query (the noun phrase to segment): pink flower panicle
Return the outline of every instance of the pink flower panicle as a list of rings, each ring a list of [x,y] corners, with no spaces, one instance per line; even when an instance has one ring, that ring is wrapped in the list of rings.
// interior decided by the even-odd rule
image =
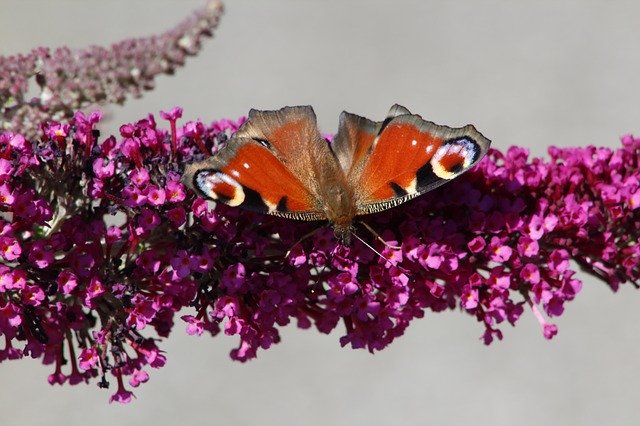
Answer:
[[[222,4],[216,0],[212,0],[205,6],[196,10],[180,24],[162,34],[141,38],[123,40],[108,47],[93,46],[83,50],[38,48],[25,55],[0,57],[0,122],[4,123],[4,129],[20,133],[31,138],[37,136],[39,130],[38,125],[45,120],[69,120],[76,110],[95,104],[122,104],[128,96],[140,97],[143,91],[153,88],[155,77],[160,74],[172,74],[178,67],[183,65],[187,56],[195,55],[200,50],[203,37],[212,35],[217,25],[223,10]],[[39,95],[32,98],[29,93],[29,88],[38,86]],[[51,129],[58,132],[64,139],[65,128]]]
[[[292,322],[327,334],[342,324],[340,344],[372,351],[383,349],[404,332],[410,321],[429,312],[458,309],[480,321],[484,343],[503,338],[503,323],[515,324],[525,312],[540,321],[543,336],[551,339],[558,331],[552,321],[582,288],[571,261],[608,284],[615,292],[624,281],[637,285],[640,272],[639,220],[640,203],[639,140],[627,135],[618,150],[601,148],[549,149],[550,160],[529,159],[527,150],[513,146],[505,154],[493,149],[476,168],[445,186],[403,205],[364,219],[389,243],[389,247],[369,237],[384,259],[356,240],[351,247],[338,246],[331,229],[320,223],[297,222],[208,203],[187,190],[180,181],[183,165],[215,153],[244,120],[224,120],[212,123],[182,122],[173,109],[159,127],[153,116],[121,126],[119,136],[102,139],[96,127],[101,114],[75,114],[70,123],[43,122],[41,136],[30,139],[10,131],[0,135],[0,332],[5,338],[0,361],[28,356],[53,365],[50,384],[77,383],[95,380],[104,388],[115,376],[116,389],[110,401],[127,402],[134,396],[129,388],[147,382],[150,368],[161,368],[167,359],[156,343],[173,329],[178,314],[186,333],[237,336],[239,343],[230,357],[243,362],[280,341],[279,328]],[[315,235],[297,244],[300,237],[317,228]],[[370,234],[358,229],[363,239]]]

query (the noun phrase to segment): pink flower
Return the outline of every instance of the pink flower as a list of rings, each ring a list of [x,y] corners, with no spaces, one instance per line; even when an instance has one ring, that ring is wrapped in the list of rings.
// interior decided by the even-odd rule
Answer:
[[[78,280],[76,275],[69,271],[62,271],[58,276],[57,280],[58,290],[64,294],[70,294],[78,285]]]
[[[539,248],[538,242],[528,237],[521,237],[518,244],[518,251],[521,256],[528,257],[532,257],[538,254]]]
[[[2,204],[11,205],[14,203],[15,199],[13,192],[9,187],[7,184],[4,184],[0,185],[0,203]]]
[[[129,177],[132,183],[138,188],[143,188],[149,183],[150,177],[149,173],[146,168],[133,169],[129,174]]]
[[[478,253],[485,249],[486,243],[483,237],[476,237],[467,244],[470,251],[474,253]]]
[[[147,195],[139,189],[135,187],[126,187],[123,192],[123,194],[125,197],[124,204],[129,207],[139,207],[147,204]]]
[[[223,272],[222,277],[220,283],[221,287],[226,288],[231,294],[239,292],[243,287],[244,282],[245,284],[245,273],[246,271],[244,265],[239,263],[227,267]]]
[[[13,290],[20,290],[26,288],[26,280],[27,276],[25,271],[20,269],[5,269],[0,275],[0,291]]]
[[[130,403],[134,395],[132,392],[127,390],[123,388],[119,388],[117,392],[112,395],[109,401],[110,403],[115,402],[117,402],[122,404],[126,404]]]
[[[204,330],[204,321],[195,317],[191,315],[185,315],[180,318],[188,323],[186,330],[187,334],[192,335],[196,335],[201,336]]]
[[[166,198],[164,190],[156,187],[152,185],[147,187],[146,194],[148,203],[154,206],[159,206],[164,204]]]
[[[640,139],[625,138],[619,150],[591,148],[549,149],[550,160],[529,159],[527,150],[515,147],[504,153],[494,150],[473,169],[444,186],[393,209],[359,218],[376,230],[388,245],[365,233],[360,235],[375,251],[358,241],[347,247],[337,244],[331,228],[319,223],[288,220],[205,201],[183,186],[180,173],[185,165],[220,149],[242,122],[223,121],[210,126],[177,123],[178,110],[165,114],[171,122],[157,124],[152,114],[120,128],[121,136],[101,139],[93,127],[98,117],[78,115],[66,133],[31,140],[12,133],[0,133],[0,205],[4,210],[0,223],[0,333],[4,337],[0,361],[27,356],[52,365],[51,382],[72,384],[96,378],[106,387],[105,368],[118,381],[114,401],[128,402],[132,396],[124,385],[137,386],[148,379],[148,368],[162,367],[168,360],[158,345],[174,330],[177,316],[183,319],[188,334],[233,335],[238,344],[229,355],[242,363],[283,340],[279,330],[289,323],[326,333],[342,329],[338,342],[344,346],[379,352],[403,334],[413,319],[456,308],[479,324],[478,335],[487,344],[503,338],[502,329],[525,316],[535,316],[545,339],[554,337],[558,327],[548,319],[564,314],[566,304],[575,298],[582,286],[576,265],[616,290],[626,282],[640,282],[640,225],[634,198],[640,187]],[[196,312],[184,316],[186,306]]]
[[[174,203],[179,203],[185,200],[186,195],[184,190],[184,186],[178,181],[172,180],[168,180],[165,189],[166,193],[167,201]]]
[[[421,260],[423,265],[425,265],[430,268],[434,269],[438,269],[442,265],[444,258],[441,254],[441,248],[437,244],[433,244],[429,246],[428,251],[423,252],[423,257],[419,260]]]
[[[40,287],[31,285],[26,285],[22,292],[22,302],[26,304],[36,306],[40,305],[45,298],[45,295],[43,291]]]
[[[20,257],[22,250],[20,246],[15,238],[5,236],[0,238],[0,256],[8,261],[12,261],[17,259]]]
[[[105,287],[101,281],[97,276],[93,276],[90,280],[89,284],[86,290],[84,301],[84,305],[89,308],[96,308],[93,301],[97,298],[102,295],[107,291]]]
[[[174,121],[182,117],[183,109],[179,107],[175,106],[177,107],[173,107],[169,112],[160,111],[160,115],[162,118],[170,121]]]
[[[160,270],[161,262],[158,256],[151,250],[146,250],[139,255],[136,261],[136,264],[142,267],[146,273],[151,274],[155,274]]]
[[[512,249],[507,245],[503,243],[506,242],[496,236],[492,237],[489,249],[490,249],[492,253],[491,260],[498,262],[504,262],[508,261],[512,254]]]
[[[101,158],[96,158],[93,163],[93,170],[95,174],[98,178],[103,179],[113,176],[115,169],[115,164],[111,161],[107,159]]]
[[[141,384],[146,382],[149,380],[149,376],[147,372],[143,370],[135,370],[131,376],[129,380],[129,384],[133,387],[137,387]]]
[[[97,367],[99,360],[98,351],[94,346],[89,348],[84,348],[81,352],[79,358],[79,366],[84,370],[89,370]]]
[[[535,264],[529,263],[520,271],[520,277],[524,280],[532,284],[538,284],[540,281],[540,273],[538,268]]]
[[[141,330],[145,328],[147,324],[153,320],[158,310],[153,301],[140,295],[136,295],[132,300],[134,307],[129,314],[127,320],[127,324],[137,330]]]

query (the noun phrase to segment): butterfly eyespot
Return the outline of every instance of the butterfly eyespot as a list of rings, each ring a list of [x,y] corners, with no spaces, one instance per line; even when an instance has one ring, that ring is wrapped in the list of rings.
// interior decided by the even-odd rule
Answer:
[[[221,201],[233,207],[241,205],[245,199],[245,193],[242,185],[230,176],[220,171],[205,170],[195,175],[194,181],[194,186],[200,190],[206,197],[216,201]]]
[[[434,173],[439,177],[443,179],[452,179],[469,168],[477,157],[479,152],[477,144],[473,141],[466,138],[461,138],[448,141],[438,148],[436,152],[433,156],[430,162]]]

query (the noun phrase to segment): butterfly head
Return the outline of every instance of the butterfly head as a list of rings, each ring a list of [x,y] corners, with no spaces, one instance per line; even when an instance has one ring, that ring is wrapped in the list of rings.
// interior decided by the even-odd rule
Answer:
[[[346,246],[350,246],[352,234],[354,230],[354,226],[350,223],[348,224],[334,224],[333,227],[335,237],[341,245]]]

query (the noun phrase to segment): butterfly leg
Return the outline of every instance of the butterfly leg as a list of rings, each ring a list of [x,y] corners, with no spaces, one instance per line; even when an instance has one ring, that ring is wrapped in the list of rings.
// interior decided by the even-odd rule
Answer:
[[[362,224],[366,229],[382,243],[387,247],[396,250],[400,250],[402,246],[396,246],[388,243],[369,225],[365,222],[361,221],[358,221],[358,223]]]

